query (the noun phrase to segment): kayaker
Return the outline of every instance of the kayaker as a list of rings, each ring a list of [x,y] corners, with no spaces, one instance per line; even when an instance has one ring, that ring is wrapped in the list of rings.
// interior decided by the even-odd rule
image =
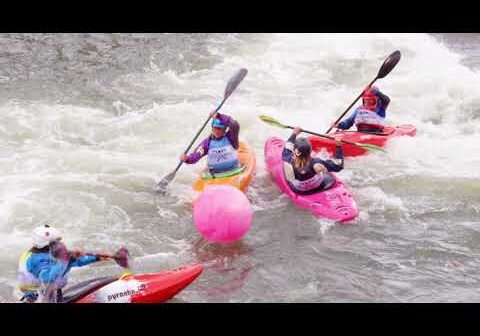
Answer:
[[[335,127],[344,130],[350,129],[355,124],[358,131],[367,132],[383,132],[383,125],[386,115],[386,110],[390,102],[390,98],[384,94],[375,86],[372,87],[367,87],[362,96],[362,105],[358,107],[350,117],[343,121],[332,125]]]
[[[20,290],[25,294],[21,299],[31,303],[35,302],[40,297],[42,302],[61,302],[62,296],[61,289],[67,284],[68,280],[67,274],[72,267],[81,267],[101,260],[105,257],[90,256],[85,254],[83,250],[78,248],[68,251],[63,243],[60,242],[62,238],[60,232],[56,229],[47,225],[36,228],[33,232],[33,246],[29,251],[22,254],[19,261],[18,276]],[[108,252],[102,253],[106,257],[111,256]]]
[[[319,158],[312,158],[311,155],[312,148],[310,142],[307,138],[297,138],[297,136],[303,129],[296,127],[286,143],[282,153],[282,158],[285,163],[284,168],[286,178],[291,188],[296,192],[304,195],[313,194],[319,191],[327,189],[333,185],[335,178],[327,172],[338,172],[342,170],[344,166],[342,143],[336,140],[336,151],[335,158],[331,160],[323,160]]]
[[[227,115],[212,111],[210,114],[213,119],[212,124],[212,132],[207,138],[203,140],[194,152],[188,155],[183,153],[179,158],[188,164],[196,164],[203,156],[208,155],[207,160],[207,166],[211,173],[223,173],[238,168],[240,164],[237,151],[239,147],[239,131],[240,127],[237,121]]]

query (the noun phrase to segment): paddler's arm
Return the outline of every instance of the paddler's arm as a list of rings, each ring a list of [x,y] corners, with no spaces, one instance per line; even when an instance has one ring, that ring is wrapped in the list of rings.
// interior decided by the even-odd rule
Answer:
[[[101,258],[96,256],[86,255],[85,255],[76,259],[70,263],[70,266],[73,267],[81,267],[101,260]]]
[[[381,92],[380,91],[377,87],[373,87],[372,90],[372,91],[379,99],[381,104],[379,104],[379,108],[377,108],[376,113],[383,118],[385,118],[386,114],[386,110],[390,102],[390,98],[386,95]]]
[[[80,267],[88,265],[92,263],[107,259],[109,259],[114,256],[106,250],[102,251],[98,256],[89,254],[87,255],[83,249],[79,248],[75,248],[70,251],[69,256],[70,256],[69,263],[69,267]]]
[[[282,159],[284,162],[291,163],[293,162],[293,155],[294,143],[299,132],[294,131],[289,138],[285,144],[285,146],[282,152]]]
[[[240,126],[238,122],[239,121],[237,121],[231,117],[225,114],[221,114],[217,112],[216,114],[216,118],[219,119],[222,124],[227,126],[228,128],[226,135],[229,141],[234,148],[237,149],[239,148],[239,136]]]
[[[338,123],[336,127],[343,130],[346,130],[352,127],[353,126],[356,115],[356,109],[355,111],[350,117],[345,120]]]
[[[185,158],[184,162],[188,164],[194,164],[197,162],[204,156],[208,153],[209,145],[210,138],[208,136],[206,139],[202,141],[195,151],[190,154],[185,156]]]
[[[329,171],[338,172],[344,169],[344,165],[343,148],[340,142],[338,142],[337,141],[335,158],[332,160],[327,160],[323,163],[327,169]]]

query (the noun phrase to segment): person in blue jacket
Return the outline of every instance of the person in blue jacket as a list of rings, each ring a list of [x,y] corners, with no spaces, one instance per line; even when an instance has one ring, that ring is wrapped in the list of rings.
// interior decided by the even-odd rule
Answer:
[[[63,243],[59,242],[62,238],[58,230],[48,225],[37,227],[33,232],[33,247],[28,251],[22,254],[19,261],[18,275],[19,287],[24,294],[21,300],[32,303],[41,298],[40,302],[61,302],[62,298],[62,288],[68,283],[68,273],[72,267],[81,267],[104,259],[112,255],[107,252],[101,257],[86,255],[82,249],[75,249],[68,251]]]
[[[358,131],[365,132],[382,132],[384,127],[383,126],[386,116],[386,111],[391,99],[381,92],[377,87],[373,86],[374,87],[367,87],[362,97],[362,105],[358,107],[350,117],[343,121],[332,126],[344,130],[350,129],[355,124]]]
[[[297,193],[303,195],[310,195],[329,188],[334,184],[335,178],[328,172],[339,172],[344,168],[344,164],[342,144],[340,141],[336,141],[336,154],[334,159],[324,160],[319,158],[311,157],[312,148],[308,138],[297,138],[297,136],[303,129],[295,127],[292,134],[286,143],[282,153],[282,158],[284,162],[284,170],[286,179],[290,187]]]

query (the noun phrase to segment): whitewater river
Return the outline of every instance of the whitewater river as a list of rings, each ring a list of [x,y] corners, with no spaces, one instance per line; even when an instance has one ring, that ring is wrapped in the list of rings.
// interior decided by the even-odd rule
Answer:
[[[131,252],[136,273],[157,271],[204,261],[206,269],[196,282],[178,295],[172,302],[480,302],[480,88],[480,39],[478,35],[378,34],[0,34],[0,302],[17,301],[16,276],[19,255],[30,247],[32,229],[47,222],[61,230],[68,246],[80,246],[90,250],[128,248]],[[350,226],[319,219],[293,205],[273,184],[264,167],[263,146],[269,135],[288,137],[289,132],[264,125],[256,116],[266,113],[284,122],[323,133],[375,75],[386,56],[398,48],[403,58],[390,75],[376,83],[392,100],[386,116],[391,124],[415,124],[418,136],[395,138],[388,144],[388,154],[377,153],[348,160],[339,176],[349,185],[361,211],[358,218]],[[257,155],[257,175],[247,194],[255,211],[251,230],[241,242],[228,246],[210,245],[201,239],[192,222],[191,184],[202,165],[182,166],[166,197],[154,197],[153,184],[176,167],[178,157],[210,112],[221,100],[227,80],[242,66],[250,72],[221,110],[241,122],[241,138],[253,146]],[[70,283],[97,276],[122,273],[114,263],[105,262],[71,271]]]

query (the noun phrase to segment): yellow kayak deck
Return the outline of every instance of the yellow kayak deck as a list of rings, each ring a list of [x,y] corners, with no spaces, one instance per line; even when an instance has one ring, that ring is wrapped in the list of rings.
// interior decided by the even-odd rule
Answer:
[[[256,171],[256,159],[255,154],[253,148],[244,142],[240,141],[239,145],[238,154],[239,159],[240,163],[246,167],[242,172],[234,176],[205,179],[201,178],[202,172],[195,181],[192,186],[195,191],[200,192],[208,185],[223,184],[228,184],[237,188],[244,192],[246,192],[250,183],[252,181]]]

